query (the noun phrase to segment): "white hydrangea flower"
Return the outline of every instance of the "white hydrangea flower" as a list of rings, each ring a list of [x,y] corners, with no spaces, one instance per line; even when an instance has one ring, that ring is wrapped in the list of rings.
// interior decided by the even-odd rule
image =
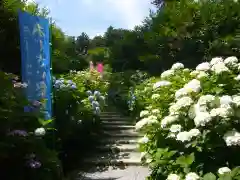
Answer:
[[[201,105],[210,105],[208,106],[212,107],[216,105],[216,97],[212,95],[204,95],[200,97],[198,101],[198,104]]]
[[[150,115],[148,118],[151,120],[157,120],[157,117],[153,115]]]
[[[238,66],[238,61],[237,57],[233,56],[231,57],[229,57],[224,60],[224,64],[228,67],[231,68],[237,68]]]
[[[193,105],[189,108],[188,115],[190,119],[194,119],[195,118],[197,113],[200,112],[207,112],[207,106],[203,105],[199,105],[198,103]]]
[[[205,62],[204,62],[200,64],[196,67],[197,72],[198,71],[209,71],[211,67],[210,64],[211,63]]]
[[[168,125],[178,120],[179,118],[179,116],[177,115],[169,115],[171,116],[167,116],[163,119],[162,119],[161,123],[161,127],[164,128]]]
[[[170,86],[171,84],[171,82],[167,81],[158,81],[160,82],[156,82],[153,86],[154,89],[165,86]]]
[[[176,134],[174,133],[169,133],[167,137],[168,138],[174,138],[175,139],[176,138]]]
[[[149,117],[141,119],[141,120],[137,122],[135,126],[136,130],[139,130],[143,128],[144,126],[153,124],[158,123],[157,118],[156,116],[149,116]]]
[[[152,113],[156,115],[160,113],[160,110],[158,109],[154,109],[153,108]]]
[[[147,106],[146,108],[147,110],[151,110],[152,108],[151,104],[150,106]]]
[[[195,106],[196,105],[193,105],[189,108],[188,115],[190,119],[194,119],[196,115]]]
[[[221,107],[212,109],[210,112],[211,117],[217,117],[217,116],[225,118],[230,117],[234,115],[234,111],[231,106],[227,105],[224,106],[223,104]]]
[[[147,154],[147,152],[141,152],[140,158],[141,160],[145,159],[145,158]]]
[[[240,70],[240,63],[238,63],[238,68],[237,68],[239,72]]]
[[[195,173],[191,172],[187,174],[185,178],[185,180],[197,180],[201,178]]]
[[[197,74],[197,79],[201,79],[205,78],[209,76],[206,72],[200,71],[198,75]]]
[[[184,88],[189,92],[193,92],[197,93],[201,91],[201,84],[199,80],[195,79],[194,79],[189,82],[190,83],[185,84]]]
[[[159,97],[160,99],[160,95],[158,94],[153,94],[151,98],[154,100],[158,99]]]
[[[189,132],[191,136],[192,137],[196,137],[200,135],[202,133],[197,129],[191,129]]]
[[[231,96],[227,95],[223,95],[225,96],[221,96],[220,99],[220,104],[223,105],[229,105],[233,104],[233,100]]]
[[[183,142],[190,141],[192,137],[190,133],[186,131],[182,131],[184,132],[180,132],[177,134],[177,138],[175,138],[179,141]]]
[[[230,70],[229,71],[228,66],[227,68],[223,62],[219,62],[219,63],[213,65],[211,69],[213,71],[217,74],[222,74],[224,72],[229,72]]]
[[[240,96],[239,95],[235,95],[233,96],[232,97],[233,102],[238,108],[240,105]]]
[[[233,131],[229,131],[226,133],[225,134],[223,138],[224,139],[227,146],[240,146],[240,133],[235,130],[231,130]]]
[[[45,129],[43,128],[37,128],[34,133],[36,136],[44,136],[46,133]]]
[[[147,164],[152,162],[152,159],[151,158],[147,158],[146,161]]]
[[[174,76],[174,70],[168,70],[164,71],[161,75],[161,78],[164,79],[171,77],[173,74]]]
[[[169,107],[169,111],[171,115],[178,115],[179,113],[180,107],[175,103],[173,104]]]
[[[185,66],[181,63],[176,63],[174,64],[173,64],[171,68],[173,70],[177,70],[185,68],[183,67]]]
[[[178,99],[184,96],[187,96],[188,95],[188,91],[184,88],[182,88],[178,90],[175,92],[175,98]]]
[[[169,174],[166,180],[180,180],[180,176],[179,176],[176,174]]]
[[[200,72],[195,70],[191,72],[190,75],[194,77],[196,77]]]
[[[145,144],[149,142],[149,138],[145,135],[144,137],[140,138],[138,142],[141,144]]]
[[[210,61],[210,65],[212,65],[212,66],[218,63],[223,63],[223,58],[220,57],[216,57],[214,58]]]
[[[184,67],[183,72],[190,72],[190,69],[189,68],[185,68]]]
[[[200,135],[202,133],[197,129],[191,129],[190,131],[186,131],[180,132],[177,134],[177,140],[181,141],[182,142],[189,141],[194,137],[196,137]]]
[[[184,108],[190,107],[193,102],[193,101],[190,97],[186,96],[184,97],[183,97],[179,99],[178,100],[175,104],[172,104],[169,108],[170,114],[174,115],[179,114],[181,109]]]
[[[198,112],[196,115],[195,119],[194,117],[194,122],[197,127],[201,126],[205,126],[206,124],[212,120],[212,119],[211,115],[207,112]]]
[[[218,173],[222,175],[226,173],[230,173],[231,171],[232,170],[227,167],[223,167],[218,169]]]
[[[176,103],[176,104],[179,108],[180,109],[184,107],[190,107],[193,103],[193,99],[192,101],[191,97],[185,96],[187,97],[183,97],[179,99]]]
[[[240,75],[239,75],[234,78],[236,81],[240,81]]]
[[[170,132],[175,133],[180,132],[182,127],[180,126],[182,125],[176,124],[172,125],[170,128]]]
[[[149,111],[145,110],[144,110],[140,112],[140,116],[141,118],[149,115]]]

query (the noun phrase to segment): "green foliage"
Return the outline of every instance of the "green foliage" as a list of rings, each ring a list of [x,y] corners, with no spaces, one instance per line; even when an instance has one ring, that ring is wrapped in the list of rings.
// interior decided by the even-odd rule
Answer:
[[[61,165],[58,159],[56,152],[47,146],[47,139],[51,137],[51,131],[47,131],[47,132],[44,139],[35,132],[39,128],[44,128],[47,130],[46,125],[53,121],[50,120],[43,123],[41,119],[42,115],[37,112],[39,111],[32,111],[26,112],[27,107],[33,107],[30,109],[34,110],[34,106],[27,101],[23,95],[23,89],[18,85],[22,85],[16,81],[18,78],[13,75],[0,72],[0,81],[1,85],[0,96],[0,132],[1,136],[0,143],[0,159],[1,163],[0,167],[2,171],[0,177],[6,179],[16,179],[16,177],[21,180],[32,179],[40,180],[44,179],[48,180],[53,179],[61,179]]]
[[[55,94],[54,103],[54,108],[55,126],[57,130],[56,135],[59,140],[57,141],[58,150],[60,153],[60,157],[63,162],[64,171],[67,172],[77,167],[78,163],[85,154],[90,151],[94,148],[97,142],[98,138],[98,134],[100,126],[99,113],[104,110],[105,102],[105,95],[107,94],[108,86],[107,79],[103,80],[100,78],[100,74],[96,72],[82,71],[76,72],[72,71],[71,73],[65,75],[58,79],[54,81],[54,96]]]

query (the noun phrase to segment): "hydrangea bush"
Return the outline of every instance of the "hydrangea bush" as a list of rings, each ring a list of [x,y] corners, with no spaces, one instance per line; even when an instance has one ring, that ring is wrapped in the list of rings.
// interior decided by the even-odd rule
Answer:
[[[1,134],[0,143],[0,168],[1,170],[0,179],[18,179],[22,180],[27,179],[34,179],[39,180],[44,179],[48,180],[53,179],[61,179],[61,164],[58,159],[56,152],[47,145],[47,139],[51,139],[51,129],[47,127],[52,120],[45,121],[40,118],[44,116],[39,110],[41,103],[37,101],[31,102],[27,101],[23,94],[23,90],[27,87],[27,83],[21,83],[15,75],[0,72],[0,81],[1,85],[0,94],[0,136]]]
[[[225,59],[217,57],[208,62],[204,62],[198,65],[195,70],[185,69],[183,64],[179,63],[174,64],[172,68],[162,73],[160,78],[153,78],[144,82],[144,86],[140,86],[134,91],[138,101],[145,106],[139,114],[141,119],[136,123],[136,129],[141,132],[146,134],[139,142],[143,162],[149,165],[152,170],[152,172],[149,178],[153,180],[158,179],[179,180],[184,179],[189,180],[206,179],[204,180],[227,179],[239,179],[240,139],[240,86],[239,82],[240,78],[240,63],[236,57],[229,57]]]
[[[67,170],[72,169],[76,161],[81,159],[81,156],[84,156],[86,152],[87,152],[93,148],[98,138],[96,138],[99,130],[100,123],[99,118],[100,112],[104,109],[105,101],[105,97],[107,89],[107,83],[99,77],[97,77],[101,74],[93,74],[92,76],[86,71],[71,71],[70,73],[63,76],[59,78],[53,78],[54,92],[54,110],[55,124],[57,131],[56,133],[59,140],[57,144],[60,152],[61,150],[61,159],[64,163],[64,170],[69,171]]]

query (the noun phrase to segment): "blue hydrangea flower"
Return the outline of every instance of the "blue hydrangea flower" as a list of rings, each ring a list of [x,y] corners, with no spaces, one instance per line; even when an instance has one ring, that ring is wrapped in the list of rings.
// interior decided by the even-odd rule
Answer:
[[[94,101],[94,97],[93,96],[89,96],[88,98],[90,102]]]
[[[69,84],[73,84],[73,81],[72,80],[68,80],[67,83]]]
[[[91,96],[92,94],[93,93],[89,90],[86,92],[88,96]]]
[[[99,103],[97,101],[93,101],[92,104],[92,105],[94,108],[99,107]]]
[[[96,107],[94,111],[94,114],[99,115],[101,111],[99,107]]]
[[[73,89],[76,89],[77,88],[76,85],[72,84],[74,85],[71,85],[72,90]]]
[[[99,91],[94,91],[94,96],[99,97],[101,94]]]
[[[99,98],[101,101],[105,101],[105,97],[103,96],[99,96]]]

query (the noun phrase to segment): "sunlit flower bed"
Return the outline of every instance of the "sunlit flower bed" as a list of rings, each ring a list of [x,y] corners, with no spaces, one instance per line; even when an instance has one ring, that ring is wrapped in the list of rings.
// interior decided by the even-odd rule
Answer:
[[[204,62],[198,65],[195,70],[186,69],[182,63],[173,64],[172,68],[162,73],[160,78],[151,78],[135,89],[135,93],[137,101],[145,106],[139,114],[140,119],[136,124],[136,129],[146,134],[139,142],[143,162],[148,164],[152,171],[149,179],[155,180],[156,179],[181,180],[181,179],[192,180],[203,179],[207,180],[224,179],[239,179],[240,172],[238,167],[240,158],[240,83],[240,63],[236,57],[229,57],[225,59],[217,57],[208,62]],[[136,103],[135,108],[138,108]]]

